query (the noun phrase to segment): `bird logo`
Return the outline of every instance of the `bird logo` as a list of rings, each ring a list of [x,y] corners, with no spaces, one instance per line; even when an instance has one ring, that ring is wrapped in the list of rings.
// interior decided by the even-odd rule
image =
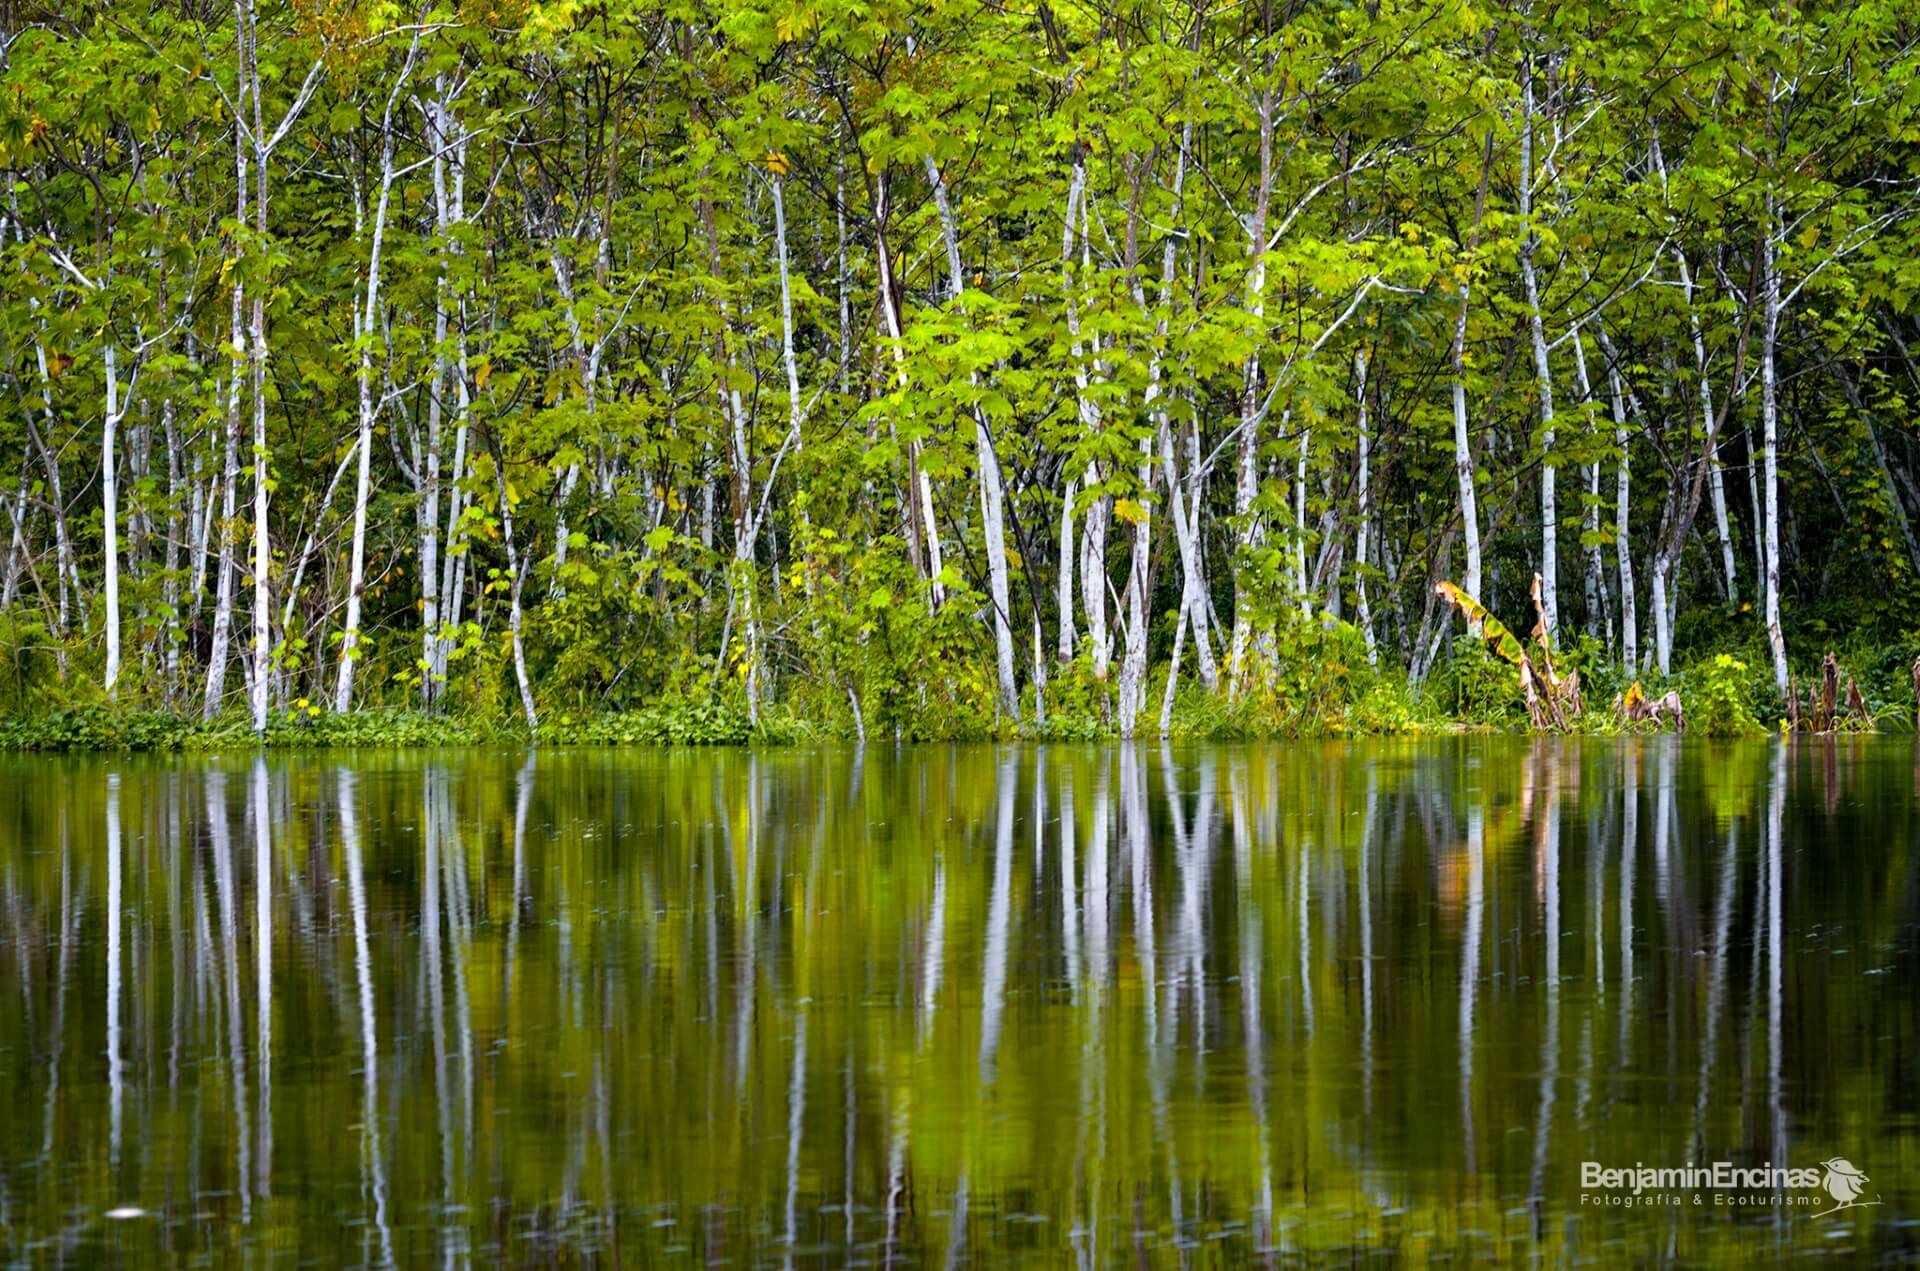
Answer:
[[[1862,1200],[1868,1177],[1845,1158],[1835,1157],[1824,1162],[1825,1173],[1821,1184],[1835,1202],[1834,1206],[1819,1213],[1823,1217],[1852,1207],[1880,1204],[1880,1199]]]

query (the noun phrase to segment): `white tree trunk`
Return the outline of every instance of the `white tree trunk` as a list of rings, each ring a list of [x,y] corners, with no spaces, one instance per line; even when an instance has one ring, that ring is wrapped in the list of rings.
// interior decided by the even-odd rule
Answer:
[[[268,524],[269,491],[272,481],[266,429],[267,416],[266,401],[268,350],[264,288],[256,288],[251,297],[250,387],[253,399],[253,453],[254,483],[252,651],[250,695],[253,727],[257,734],[265,731],[268,706],[268,682],[271,654],[271,553]],[[261,105],[262,88],[258,63],[257,31],[252,0],[245,0],[247,29],[245,64],[252,95],[255,193],[253,210],[257,237],[264,243],[268,229],[268,150]]]
[[[1358,623],[1364,640],[1370,665],[1378,665],[1378,656],[1367,587],[1368,551],[1372,512],[1369,419],[1367,388],[1367,354],[1363,347],[1355,353],[1356,398],[1358,407],[1357,424],[1357,522],[1354,561]]]
[[[162,605],[167,615],[161,634],[163,687],[166,700],[171,707],[175,700],[181,648],[182,609],[179,573],[181,547],[183,540],[182,495],[183,482],[175,405],[169,396],[162,404],[162,433],[167,451],[168,483],[167,517],[163,555]]]
[[[516,682],[527,726],[530,731],[537,729],[538,720],[528,672],[525,661],[522,637],[522,591],[527,569],[519,558],[514,532],[513,505],[504,475],[500,449],[496,443],[493,452],[496,482],[502,525],[502,534],[509,572],[509,631]]]
[[[1586,561],[1585,584],[1589,629],[1598,621],[1601,634],[1610,647],[1613,640],[1611,605],[1601,544],[1601,506],[1603,501],[1601,466],[1597,461],[1585,464],[1586,506],[1583,515],[1583,535]],[[1582,403],[1591,408],[1594,399],[1579,322],[1575,322],[1570,333],[1574,348],[1576,377]]]
[[[365,546],[370,494],[370,460],[377,410],[375,401],[371,344],[378,317],[384,235],[395,177],[392,111],[415,64],[419,38],[417,32],[407,59],[387,100],[381,123],[382,150],[380,187],[373,218],[363,305],[353,321],[357,349],[358,441],[356,484],[345,620],[334,698],[334,710],[343,713],[350,709],[359,638],[365,577]]]
[[[1075,630],[1073,589],[1075,542],[1073,518],[1073,504],[1079,479],[1069,471],[1065,474],[1067,483],[1062,498],[1059,534],[1057,586],[1058,627],[1057,656],[1062,663],[1071,662],[1075,651]]]
[[[1618,563],[1622,662],[1625,673],[1630,677],[1638,671],[1637,622],[1632,544],[1630,539],[1631,435],[1620,366],[1604,326],[1595,328],[1607,367],[1617,450],[1615,544]]]
[[[427,383],[427,418],[425,446],[417,458],[418,496],[415,509],[418,550],[417,574],[421,620],[419,672],[421,706],[430,712],[437,702],[434,669],[441,625],[440,526],[441,469],[444,399],[449,370],[446,347],[449,330],[447,266],[442,254],[435,279],[432,360]],[[446,120],[444,75],[434,76],[435,95],[424,104],[425,142],[430,155],[436,235],[444,246],[451,225],[445,156]]]
[[[1772,655],[1775,683],[1783,699],[1788,691],[1789,671],[1781,619],[1780,582],[1778,444],[1778,406],[1776,349],[1781,307],[1781,288],[1776,237],[1777,213],[1769,198],[1763,246],[1763,322],[1761,350],[1765,572],[1763,583],[1766,633]]]
[[[890,249],[884,232],[890,200],[890,182],[883,172],[877,180],[877,195],[875,252],[882,313],[890,340],[897,385],[904,393],[909,383],[902,346],[903,324],[896,297]],[[925,539],[931,606],[936,612],[945,602],[943,550],[930,480],[919,460],[920,444],[916,438],[908,444],[909,479]]]
[[[1249,254],[1246,308],[1255,325],[1256,349],[1246,357],[1242,374],[1234,511],[1242,556],[1252,551],[1263,541],[1263,531],[1253,507],[1258,488],[1258,466],[1261,370],[1258,346],[1264,342],[1265,243],[1274,177],[1272,147],[1276,96],[1270,86],[1262,92],[1259,107],[1259,174],[1252,212],[1246,226]],[[1249,679],[1247,658],[1251,634],[1250,599],[1236,588],[1235,609],[1229,658],[1229,695],[1236,698]]]
[[[1545,336],[1535,259],[1538,238],[1531,223],[1532,211],[1534,88],[1530,56],[1523,86],[1523,121],[1521,138],[1520,215],[1526,225],[1519,257],[1525,292],[1541,424],[1542,467],[1540,476],[1542,609],[1549,637],[1558,629],[1557,493],[1553,451],[1555,441],[1553,392],[1548,346]]]
[[[1099,494],[1087,505],[1081,536],[1080,586],[1088,629],[1088,638],[1093,672],[1098,679],[1105,681],[1111,661],[1111,639],[1107,622],[1107,600],[1109,584],[1106,565],[1107,534],[1112,512],[1112,501],[1109,495]],[[1102,478],[1097,467],[1089,463],[1083,478],[1086,486],[1091,489],[1101,484]]]
[[[1001,709],[1019,719],[1014,647],[1011,629],[1009,573],[1005,534],[1004,489],[999,461],[984,410],[976,403],[973,408],[979,487],[989,579],[989,598],[992,605],[998,687]],[[950,301],[960,309],[965,285],[960,253],[957,226],[947,186],[931,155],[924,157],[924,169],[932,187],[944,238],[950,279]],[[970,372],[970,382],[977,386],[978,375]]]
[[[203,706],[203,717],[210,720],[217,713],[223,697],[233,618],[233,599],[236,566],[233,533],[239,475],[238,452],[243,369],[246,361],[244,282],[236,276],[232,299],[229,354],[231,367],[226,408],[222,485],[222,515],[219,530],[220,547],[215,609]],[[248,152],[242,110],[249,81],[241,77],[241,99],[235,102],[236,223],[246,224],[248,204]],[[237,19],[237,27],[244,32],[244,18]]]
[[[119,572],[118,479],[115,448],[118,427],[123,413],[119,400],[119,388],[116,350],[110,334],[103,334],[104,350],[106,404],[102,433],[102,481],[106,624],[104,688],[109,698],[115,695],[121,660],[121,630]]]
[[[1468,595],[1480,599],[1482,564],[1474,464],[1468,427],[1467,395],[1465,381],[1465,351],[1470,295],[1469,285],[1462,281],[1451,348],[1453,422],[1454,426],[1454,462],[1462,520],[1466,565],[1461,585]]]
[[[235,284],[232,306],[231,366],[224,429],[223,468],[221,482],[221,515],[218,527],[219,545],[215,605],[203,705],[203,718],[210,720],[217,714],[223,698],[232,627],[236,567],[233,525],[237,510],[239,419],[241,402],[243,295],[241,285]]]

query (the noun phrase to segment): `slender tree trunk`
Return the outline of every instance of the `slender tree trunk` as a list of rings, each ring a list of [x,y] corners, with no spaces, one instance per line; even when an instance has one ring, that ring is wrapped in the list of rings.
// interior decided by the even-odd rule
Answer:
[[[1519,193],[1520,215],[1526,226],[1519,256],[1525,292],[1541,425],[1540,507],[1542,520],[1540,568],[1544,622],[1550,637],[1558,629],[1558,519],[1554,446],[1555,442],[1553,386],[1535,260],[1538,238],[1532,223],[1534,88],[1532,57],[1528,53],[1523,78],[1523,113]]]
[[[1020,714],[1011,628],[1009,573],[1005,531],[1005,494],[999,460],[984,409],[976,402],[973,407],[978,475],[995,646],[1000,708],[1018,719]],[[925,173],[933,190],[945,242],[952,304],[964,314],[963,292],[965,287],[956,221],[946,183],[930,154],[925,157]],[[978,386],[978,373],[969,372],[970,384]]]
[[[522,635],[523,610],[522,593],[526,570],[517,550],[513,516],[513,503],[505,475],[505,463],[496,436],[490,427],[485,433],[491,448],[501,520],[503,545],[507,560],[509,579],[509,633],[516,684],[527,726],[530,731],[538,729],[538,718],[525,659]]]
[[[1596,326],[1596,334],[1607,366],[1617,451],[1615,545],[1618,564],[1622,662],[1625,673],[1630,677],[1638,672],[1637,624],[1632,542],[1630,536],[1631,478],[1631,433],[1620,364],[1604,326]]]
[[[263,733],[266,725],[271,648],[271,553],[268,523],[268,507],[272,468],[267,436],[267,364],[269,355],[265,310],[265,286],[255,286],[251,295],[251,336],[249,374],[253,403],[253,458],[254,480],[253,569],[254,573],[251,704],[254,732]],[[268,230],[268,151],[261,104],[262,89],[258,61],[258,36],[253,0],[244,0],[247,33],[244,56],[253,109],[255,198],[253,209],[257,239],[264,245]]]
[[[1454,324],[1450,358],[1454,435],[1454,462],[1462,521],[1466,564],[1462,583],[1467,594],[1480,599],[1482,583],[1482,554],[1473,453],[1469,431],[1466,377],[1466,350],[1471,287],[1463,275],[1459,284],[1459,300]],[[1478,247],[1492,165],[1494,139],[1491,130],[1486,140],[1470,245]]]
[[[890,176],[884,170],[876,180],[876,212],[875,255],[882,313],[887,329],[898,388],[905,393],[909,384],[903,347],[903,325],[886,231],[890,201]],[[924,542],[931,607],[937,611],[945,602],[943,551],[930,479],[920,461],[920,441],[911,438],[907,448],[911,498],[915,501],[910,523],[917,523]]]
[[[1075,634],[1073,584],[1073,563],[1076,543],[1073,518],[1073,506],[1079,478],[1069,469],[1063,473],[1066,483],[1062,496],[1059,534],[1057,588],[1058,625],[1057,656],[1062,664],[1072,661],[1075,651]]]
[[[378,317],[384,236],[395,176],[392,113],[416,62],[419,36],[416,32],[408,57],[387,99],[381,122],[380,186],[373,217],[363,305],[355,317],[354,328],[357,357],[358,445],[356,485],[345,618],[333,707],[342,714],[351,708],[355,664],[358,654],[365,575],[365,548],[370,496],[370,462],[377,411],[373,376],[372,343]],[[356,238],[362,227],[356,223]]]
[[[1257,549],[1265,537],[1254,506],[1259,484],[1259,423],[1263,404],[1260,397],[1261,371],[1259,346],[1264,343],[1264,314],[1267,228],[1274,177],[1273,146],[1275,95],[1270,85],[1262,90],[1259,105],[1258,176],[1253,208],[1247,223],[1248,277],[1246,288],[1246,308],[1255,326],[1255,350],[1247,355],[1242,370],[1234,511],[1238,532],[1238,543],[1243,557]],[[1235,609],[1229,658],[1229,697],[1238,697],[1249,680],[1248,653],[1252,630],[1249,597],[1236,585]]]
[[[1585,464],[1586,497],[1582,523],[1585,546],[1585,587],[1588,624],[1590,631],[1597,622],[1602,637],[1611,649],[1614,637],[1610,595],[1606,579],[1601,540],[1601,507],[1603,502],[1601,465],[1595,461]],[[1571,331],[1577,380],[1582,403],[1591,409],[1594,399],[1579,325],[1576,321]]]
[[[1783,699],[1788,690],[1789,670],[1781,620],[1779,518],[1777,340],[1782,302],[1776,231],[1778,215],[1770,195],[1766,207],[1767,222],[1763,236],[1763,320],[1761,362],[1765,569],[1763,591],[1766,633],[1772,656],[1775,684]]]
[[[46,492],[55,531],[56,621],[52,629],[57,641],[56,661],[58,678],[64,683],[67,669],[66,635],[75,603],[79,605],[83,630],[86,624],[84,600],[67,517],[67,508],[58,451],[47,441],[55,426],[53,379],[47,356],[43,323],[39,318],[39,301],[30,294],[28,308],[34,319],[34,352],[40,390],[43,428],[35,424],[31,407],[23,405],[22,418],[33,451],[38,454],[47,478]],[[17,194],[9,192],[9,207],[17,241],[25,248],[27,239],[19,211]]]
[[[1082,435],[1091,438],[1098,429],[1097,408],[1088,393],[1088,378],[1083,358],[1074,266],[1079,207],[1085,197],[1086,175],[1083,148],[1075,143],[1066,206],[1063,218],[1061,276],[1064,306],[1071,340],[1076,388],[1076,409]],[[1062,502],[1057,586],[1058,620],[1058,657],[1063,664],[1072,661],[1077,645],[1074,615],[1074,557],[1076,549],[1073,507],[1080,478],[1070,457],[1065,466],[1066,485]]]
[[[232,295],[231,314],[230,371],[224,425],[221,508],[215,604],[203,705],[203,718],[211,720],[219,711],[224,693],[232,627],[236,568],[234,535],[239,477],[238,451],[245,356],[244,307],[244,282],[236,278]],[[235,136],[238,200],[237,221],[246,221],[247,163],[244,128],[236,117]]]
[[[175,404],[169,395],[162,403],[162,430],[167,456],[167,508],[162,569],[162,604],[165,614],[160,633],[163,691],[166,702],[171,706],[176,700],[182,639],[182,609],[179,570],[184,521],[182,515],[183,479]]]
[[[116,437],[122,414],[116,350],[110,333],[103,336],[106,401],[102,432],[102,484],[106,625],[104,688],[109,697],[115,696],[121,661],[120,562],[118,495],[118,466],[116,458]]]
[[[418,548],[417,575],[421,618],[420,651],[420,703],[430,713],[437,705],[438,691],[433,677],[441,625],[440,503],[444,400],[449,374],[446,349],[449,330],[447,262],[445,256],[451,223],[445,154],[446,134],[446,83],[443,75],[435,75],[433,96],[424,104],[425,140],[430,159],[439,262],[434,282],[432,362],[427,381],[425,446],[417,458],[419,486],[415,511]]]
[[[1358,409],[1357,424],[1357,525],[1354,554],[1354,571],[1358,619],[1370,665],[1378,665],[1378,654],[1367,588],[1368,552],[1372,513],[1370,470],[1370,443],[1367,386],[1368,363],[1366,350],[1362,348],[1355,353],[1355,391]]]

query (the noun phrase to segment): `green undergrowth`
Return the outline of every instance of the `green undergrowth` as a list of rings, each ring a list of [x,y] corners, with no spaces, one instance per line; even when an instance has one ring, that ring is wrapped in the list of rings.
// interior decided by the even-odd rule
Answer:
[[[109,702],[15,710],[0,718],[0,752],[194,752],[270,748],[374,748],[544,744],[557,745],[771,746],[855,740],[858,729],[850,700],[800,685],[788,699],[750,716],[743,695],[719,693],[667,698],[618,710],[549,710],[531,732],[519,719],[459,711],[437,714],[378,705],[339,715],[304,701],[274,712],[262,737],[241,713],[211,719]],[[1375,670],[1357,643],[1329,640],[1282,664],[1298,668],[1229,696],[1183,674],[1165,718],[1164,736],[1185,742],[1525,731],[1528,719],[1511,670],[1477,642],[1458,641],[1418,686],[1400,671]],[[871,742],[1007,740],[1094,742],[1118,737],[1112,678],[1096,676],[1084,657],[1051,675],[1042,720],[1029,689],[1019,722],[995,711],[988,680],[916,714],[908,702],[868,702],[859,720]],[[1783,707],[1763,645],[1699,656],[1669,677],[1645,676],[1640,681],[1648,697],[1678,691],[1691,733],[1714,736],[1758,735],[1777,730]],[[1911,666],[1920,642],[1836,649],[1843,677],[1857,680],[1877,731],[1910,732],[1914,726]],[[1624,723],[1613,705],[1632,683],[1606,649],[1584,640],[1557,655],[1558,669],[1580,671],[1586,711],[1571,733],[1602,735],[1659,729]],[[1166,673],[1156,670],[1135,732],[1142,737],[1161,737]],[[1818,662],[1793,667],[1802,690],[1818,683]]]

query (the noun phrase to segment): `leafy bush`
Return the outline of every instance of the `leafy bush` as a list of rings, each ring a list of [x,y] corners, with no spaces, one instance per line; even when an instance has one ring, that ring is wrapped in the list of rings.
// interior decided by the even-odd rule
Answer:
[[[702,700],[670,700],[631,710],[576,717],[564,714],[542,721],[536,735],[539,741],[578,745],[660,744],[677,745],[739,745],[752,741],[753,729],[744,703],[709,698]]]
[[[107,706],[65,708],[29,716],[14,716],[0,723],[0,751],[201,751],[251,748],[256,746],[333,748],[445,746],[468,745],[492,739],[491,732],[464,719],[374,708],[341,715],[304,705],[270,716],[264,737],[254,734],[249,717],[229,714],[207,722],[165,712],[136,710]]]
[[[1692,668],[1683,678],[1682,695],[1689,728],[1710,736],[1752,736],[1765,731],[1753,711],[1749,692],[1750,674],[1747,664],[1723,652]]]
[[[1463,637],[1455,639],[1450,652],[1427,682],[1427,695],[1430,708],[1456,721],[1489,727],[1508,728],[1526,725],[1528,721],[1514,668],[1496,655],[1482,640]]]

